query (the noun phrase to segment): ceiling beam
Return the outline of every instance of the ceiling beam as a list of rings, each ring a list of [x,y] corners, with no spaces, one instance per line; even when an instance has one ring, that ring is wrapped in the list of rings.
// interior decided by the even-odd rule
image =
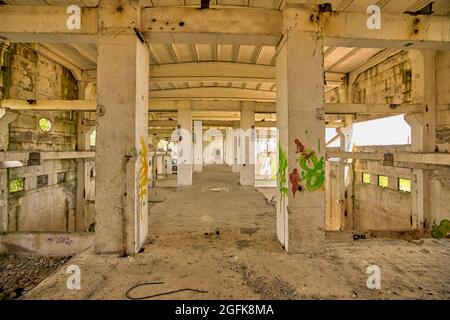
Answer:
[[[325,46],[338,47],[403,48],[413,49],[450,50],[450,19],[445,16],[417,15],[386,13],[381,14],[381,30],[369,30],[366,25],[368,14],[364,12],[318,12],[318,5],[288,7],[282,12],[274,10],[235,8],[219,8],[212,10],[201,10],[189,7],[171,7],[143,8],[140,29],[149,43],[181,43],[251,45],[267,45],[278,46],[284,30],[294,31],[299,30],[317,32],[319,22]],[[0,5],[0,36],[13,42],[28,43],[93,43],[97,42],[98,20],[98,8],[82,8],[82,18],[81,30],[69,30],[66,26],[67,15],[65,6],[26,6]],[[287,17],[285,25],[283,27],[283,16]]]
[[[69,16],[66,12],[68,6],[30,6],[0,5],[0,38],[5,38],[12,42],[25,43],[96,43],[97,39],[98,23],[98,16],[96,8],[82,8],[81,21],[81,29],[68,30],[66,23]]]
[[[240,121],[226,120],[215,120],[199,119],[199,121],[202,121],[202,127],[240,127]],[[176,128],[178,125],[178,121],[174,120],[149,120],[149,126],[153,128],[158,127],[167,127]],[[277,122],[275,121],[255,121],[255,127],[277,127]]]
[[[275,82],[275,67],[271,66],[228,62],[201,62],[199,63],[189,63],[175,64],[153,65],[150,66],[150,81],[157,82],[184,82],[188,81],[195,82],[200,82],[204,81],[209,82],[219,81],[246,82]]]
[[[276,71],[275,66],[242,63],[228,62],[195,62],[193,63],[165,64],[159,65],[151,65],[149,73],[151,82],[245,82],[272,83],[276,83]],[[325,72],[325,78],[326,84],[330,84],[334,85],[343,83],[344,73],[334,72]],[[85,73],[88,80],[94,83],[96,82],[96,70],[86,70]]]
[[[251,45],[269,45],[276,46],[280,40],[282,35],[282,16],[281,12],[273,10],[251,10],[240,8],[223,8],[211,10],[198,10],[198,8],[182,7],[159,7],[153,8],[149,7],[142,10],[142,30],[146,39],[150,43],[179,43],[202,44],[229,44],[238,45],[242,44]]]
[[[218,100],[252,101],[265,101],[274,102],[276,99],[276,92],[237,88],[221,87],[201,87],[199,88],[188,88],[172,90],[153,90],[149,92],[149,99],[154,100]]]
[[[402,104],[398,105],[390,104],[360,104],[338,103],[325,103],[325,113],[331,115],[339,115],[348,114],[359,115],[380,116],[398,114],[418,113],[426,111],[426,106],[418,104]],[[55,110],[95,111],[97,105],[95,100],[32,100],[2,99],[0,102],[0,107],[12,110]],[[194,100],[192,102],[192,110],[201,111],[240,111],[242,107],[242,100],[238,101],[222,100]],[[178,111],[177,101],[181,99],[175,99],[172,95],[172,99],[149,99],[149,110],[153,112],[162,111]],[[257,102],[255,105],[255,112],[262,113],[276,113],[276,102]],[[161,90],[164,91],[179,91],[177,90]],[[239,94],[242,89],[237,89]]]

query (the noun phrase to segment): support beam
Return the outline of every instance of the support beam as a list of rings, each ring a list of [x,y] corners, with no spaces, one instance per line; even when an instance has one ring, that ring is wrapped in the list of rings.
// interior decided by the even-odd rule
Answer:
[[[408,153],[402,152],[397,153],[393,153],[393,162],[402,162],[401,168],[408,164],[411,164],[411,168],[414,167],[412,164],[436,165],[439,166],[450,166],[450,154],[446,153],[416,153],[412,152]],[[327,151],[326,155],[327,159],[333,158],[348,159],[360,160],[379,161],[383,161],[385,157],[385,153],[377,152],[343,152]]]
[[[229,82],[261,82],[265,83],[275,82],[275,69],[273,66],[249,64],[245,63],[219,62],[201,62],[197,63],[186,63],[176,64],[154,65],[150,66],[150,81],[159,82],[214,82],[218,81]]]
[[[14,110],[24,110],[59,111],[63,110],[86,111],[95,111],[97,104],[95,100],[28,100],[8,99],[0,100],[0,107],[9,109]]]
[[[98,26],[98,17],[96,8],[81,8],[81,29],[68,29],[66,23],[70,15],[66,13],[68,6],[26,6],[0,5],[0,38],[4,38],[17,43],[95,43],[96,41]]]
[[[273,102],[276,98],[276,92],[272,91],[266,91],[250,89],[223,87],[203,87],[199,88],[190,88],[166,90],[154,90],[150,91],[150,97],[151,101],[160,100],[187,100],[191,99],[196,100],[196,99],[205,100],[225,100],[246,101]]]
[[[97,115],[96,176],[96,197],[95,201],[96,223],[96,238],[95,247],[97,253],[111,253],[134,254],[138,252],[147,237],[148,229],[148,111],[148,97],[149,55],[147,46],[139,40],[132,28],[129,27],[129,21],[139,21],[140,7],[127,6],[121,14],[125,15],[123,20],[113,18],[117,14],[116,9],[122,2],[117,0],[99,0],[99,23],[102,27],[98,40],[98,65],[97,102],[98,106]]]
[[[76,178],[76,186],[75,231],[78,232],[84,232],[88,226],[86,224],[86,181],[88,181],[90,173],[84,159],[77,159],[76,164],[77,175]],[[77,113],[77,151],[86,151],[90,149],[90,143],[89,139],[92,132],[95,128],[95,126],[88,124],[85,120],[86,113],[81,111]],[[86,81],[78,81],[78,91],[79,99],[84,99],[87,83]]]
[[[388,115],[405,114],[419,112],[423,112],[426,110],[426,106],[423,104],[364,104],[342,103],[325,103],[325,114],[340,114],[371,115]]]
[[[79,159],[95,159],[95,152],[87,151],[45,151],[43,152],[39,152],[41,161],[50,160],[56,160]],[[31,151],[0,151],[0,162],[9,161],[20,161],[25,163],[29,160]]]
[[[240,123],[239,121],[233,121],[211,120],[199,120],[203,127],[239,127]],[[149,126],[154,128],[159,127],[168,127],[177,128],[178,122],[174,120],[149,120]],[[277,125],[276,121],[255,121],[255,127],[276,127]]]
[[[450,20],[444,16],[432,16],[385,13],[381,15],[381,30],[369,30],[366,25],[368,14],[364,12],[318,12],[318,6],[294,5],[288,4],[284,12],[289,14],[290,23],[283,28],[283,14],[276,10],[231,8],[219,8],[212,10],[202,10],[186,7],[168,7],[146,8],[142,10],[142,23],[135,20],[134,25],[142,31],[147,42],[154,43],[221,44],[246,45],[266,45],[275,46],[279,44],[284,30],[302,30],[316,33],[319,20],[324,46],[341,47],[406,48],[411,49],[450,50]],[[28,43],[95,43],[98,24],[98,8],[82,8],[81,17],[81,30],[69,30],[66,26],[67,17],[66,7],[50,6],[25,6],[4,5],[0,7],[0,36],[13,42]],[[126,18],[128,6],[121,14]]]
[[[277,45],[281,37],[281,12],[273,10],[249,10],[237,8],[231,8],[208,10],[198,10],[197,8],[179,7],[160,7],[156,8],[145,8],[142,12],[142,30],[147,41],[151,43],[177,43],[200,44],[208,44],[212,43],[223,44],[271,45],[273,46]]]
[[[317,31],[316,23],[310,21],[320,21],[325,46],[391,48],[406,48],[444,50],[450,50],[450,22],[447,17],[433,16],[413,16],[406,14],[382,13],[381,18],[382,30],[369,30],[366,25],[368,17],[367,12],[318,12],[318,6],[303,6],[287,5],[291,10],[289,14],[290,23],[286,25],[285,30],[303,30],[311,32]],[[178,8],[146,8],[143,12],[143,28],[147,41],[155,43],[211,43],[234,44],[263,45],[277,45],[281,37],[282,14],[277,11],[232,9],[224,8],[213,10],[198,10],[194,8]]]
[[[192,148],[192,114],[191,105],[190,101],[178,101],[178,123],[180,131],[179,136],[177,160],[178,160],[177,167],[177,186],[188,186],[192,185],[192,173],[193,169]]]
[[[346,115],[344,114],[389,116],[390,115],[416,113],[425,112],[427,106],[423,104],[362,104],[340,103],[326,103],[324,106],[326,114],[333,115]],[[98,103],[94,100],[30,100],[4,99],[0,101],[0,107],[13,110],[41,110],[56,111],[63,110],[86,111],[96,111]],[[193,111],[240,111],[241,105],[241,100],[246,100],[246,97],[242,97],[234,101],[218,100],[191,100],[191,107]],[[177,111],[177,100],[181,100],[181,97],[176,99],[176,90],[161,90],[166,92],[167,99],[161,100],[153,96],[149,101],[149,110],[153,112],[161,111]],[[272,113],[276,112],[276,102],[271,102],[257,101],[255,105],[255,112],[260,113]],[[213,93],[215,88],[201,88]],[[242,89],[236,89],[238,93],[243,93]],[[149,91],[152,96],[154,91]],[[247,90],[256,92],[258,90]]]
[[[287,8],[284,13],[285,39],[279,46],[276,60],[277,76],[277,119],[279,134],[279,161],[277,207],[277,237],[287,252],[292,253],[322,251],[325,237],[325,193],[324,189],[325,123],[323,105],[324,97],[323,58],[323,45],[322,38],[318,32],[320,28],[315,19],[313,23],[309,22],[314,30],[304,30],[296,27],[296,14],[301,12]]]
[[[270,83],[275,83],[276,79],[276,71],[274,66],[268,65],[262,65],[245,63],[225,62],[198,62],[194,63],[159,64],[150,66],[150,82],[247,82]],[[325,78],[326,84],[339,85],[343,83],[344,73],[334,72],[325,72]],[[86,72],[89,81],[95,83],[96,79],[96,75],[95,70],[90,70]]]
[[[202,121],[194,121],[194,134],[193,138],[194,142],[194,156],[193,154],[194,164],[193,171],[196,172],[202,172],[203,170],[203,138]]]
[[[244,186],[254,186],[255,182],[255,164],[256,160],[255,156],[255,143],[256,139],[255,124],[255,113],[254,111],[255,107],[254,102],[243,102],[242,107],[240,125],[240,129],[241,129],[239,138],[240,144],[240,150],[239,150],[242,161],[240,168],[240,184]]]

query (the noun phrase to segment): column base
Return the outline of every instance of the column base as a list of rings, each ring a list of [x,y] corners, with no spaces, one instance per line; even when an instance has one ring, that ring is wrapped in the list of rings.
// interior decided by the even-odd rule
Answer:
[[[241,165],[240,176],[240,184],[244,186],[254,186],[255,182],[255,165],[244,164],[246,165]]]
[[[182,165],[178,165],[177,172],[177,186],[191,186],[192,184],[192,179],[193,165],[185,164],[180,164]]]

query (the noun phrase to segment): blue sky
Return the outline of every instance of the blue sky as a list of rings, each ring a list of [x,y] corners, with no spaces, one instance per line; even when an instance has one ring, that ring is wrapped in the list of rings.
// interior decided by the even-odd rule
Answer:
[[[368,121],[353,124],[353,143],[357,145],[381,145],[404,144],[408,144],[411,136],[411,130],[409,125],[404,120],[403,115],[399,115],[381,119]],[[331,128],[326,129],[326,140],[328,141],[335,136],[335,129]],[[333,147],[340,146],[338,141],[329,146]]]

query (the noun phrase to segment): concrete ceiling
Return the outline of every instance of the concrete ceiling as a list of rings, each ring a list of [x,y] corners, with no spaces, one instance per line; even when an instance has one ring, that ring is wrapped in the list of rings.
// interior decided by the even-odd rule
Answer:
[[[211,62],[219,63],[223,62],[267,66],[275,66],[275,46],[207,44],[173,44],[149,44],[150,56],[150,64],[154,66],[161,65],[179,65],[188,63]],[[260,95],[262,100],[269,99],[275,95],[276,89],[275,81],[266,81],[250,80],[241,81],[235,78],[216,78],[212,81],[201,81],[200,77],[185,79],[160,79],[150,81],[150,95],[167,97],[173,94],[179,97],[200,98],[206,96],[210,98],[224,98],[237,95],[247,96],[251,99]],[[325,92],[339,84],[343,75],[357,68],[382,51],[382,49],[368,48],[324,47],[324,68],[326,72],[333,72],[335,77],[332,81],[327,81]],[[96,63],[97,49],[95,45],[89,44],[43,44],[43,46],[81,70],[96,70]],[[284,4],[284,0],[211,0],[211,7],[236,6],[280,10]],[[377,3],[384,12],[394,12],[415,11],[432,1],[416,0],[379,0]],[[374,0],[319,0],[315,1],[301,0],[295,0],[299,3],[320,3],[327,2],[332,3],[334,11],[366,11],[368,5],[373,4]],[[6,0],[6,4],[27,5],[66,5],[77,4],[81,6],[97,6],[97,0]],[[144,5],[151,7],[178,6],[200,6],[200,0],[145,0]],[[450,15],[450,0],[435,0],[434,8],[435,14]]]

